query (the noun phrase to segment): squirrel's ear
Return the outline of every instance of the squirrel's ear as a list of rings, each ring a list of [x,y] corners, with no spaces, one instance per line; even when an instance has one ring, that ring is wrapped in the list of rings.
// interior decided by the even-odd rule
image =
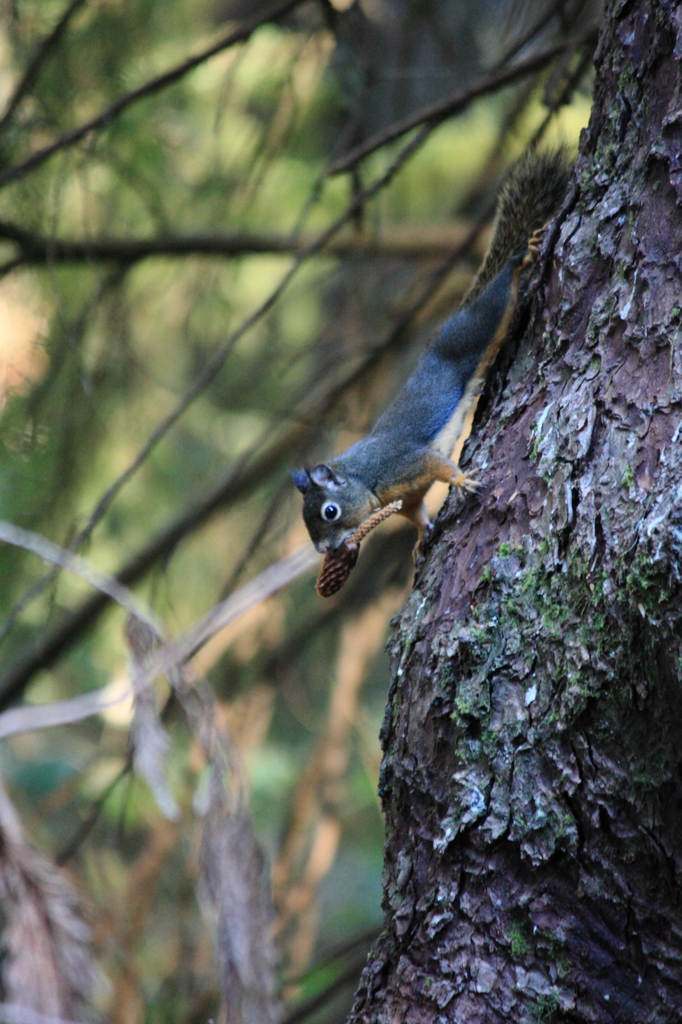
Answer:
[[[299,469],[295,470],[292,470],[290,475],[295,485],[302,494],[305,494],[310,485],[310,478],[307,470],[303,469]]]
[[[319,464],[309,469],[309,475],[312,483],[321,488],[325,488],[336,489],[344,486],[347,482],[345,478],[335,473],[331,467],[327,464]]]

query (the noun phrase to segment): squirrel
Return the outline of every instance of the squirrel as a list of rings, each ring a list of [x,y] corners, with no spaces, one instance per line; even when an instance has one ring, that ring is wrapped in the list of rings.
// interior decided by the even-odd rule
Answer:
[[[571,167],[562,149],[543,154],[528,152],[512,169],[499,195],[491,246],[459,309],[445,322],[428,345],[409,379],[376,423],[369,435],[329,461],[292,472],[293,481],[304,497],[303,515],[310,537],[321,554],[336,550],[371,514],[395,500],[402,499],[401,514],[417,526],[419,536],[414,558],[417,562],[431,528],[423,500],[432,483],[439,480],[471,492],[479,486],[472,474],[463,471],[450,457],[461,434],[467,414],[482,389],[484,377],[506,337],[519,302],[520,283],[526,269],[533,263],[546,222],[558,211],[565,196]]]

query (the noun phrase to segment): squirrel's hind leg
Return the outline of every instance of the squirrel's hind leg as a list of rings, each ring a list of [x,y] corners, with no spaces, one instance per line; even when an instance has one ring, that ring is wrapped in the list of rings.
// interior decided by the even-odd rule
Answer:
[[[471,493],[476,491],[480,485],[471,473],[462,471],[458,465],[439,452],[431,450],[428,454],[428,486],[436,481],[440,481],[459,488]],[[409,505],[401,510],[401,514],[414,524],[418,530],[418,538],[413,554],[415,566],[419,567],[424,559],[424,550],[432,531],[433,527],[428,517],[425,504],[422,500],[419,504]]]
[[[433,529],[433,525],[428,516],[425,504],[422,500],[418,505],[411,506],[401,511],[401,514],[417,527],[418,533],[417,541],[413,553],[414,568],[418,568],[424,560],[425,555],[424,550]]]

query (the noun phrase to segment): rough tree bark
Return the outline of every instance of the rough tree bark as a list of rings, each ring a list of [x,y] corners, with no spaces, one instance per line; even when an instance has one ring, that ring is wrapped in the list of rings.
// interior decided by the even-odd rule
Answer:
[[[484,484],[477,498],[452,497],[441,519],[438,539],[392,634],[393,678],[383,731],[382,794],[387,824],[385,887],[386,929],[369,957],[350,1022],[620,1022],[678,1022],[682,1017],[682,478],[682,212],[682,6],[662,0],[610,0],[598,51],[595,103],[576,168],[572,196],[552,238],[534,323],[513,358],[497,372],[470,447],[471,464]]]

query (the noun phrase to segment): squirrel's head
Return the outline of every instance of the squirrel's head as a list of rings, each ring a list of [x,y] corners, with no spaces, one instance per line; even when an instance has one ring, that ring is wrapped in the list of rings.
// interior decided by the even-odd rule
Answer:
[[[296,486],[304,496],[303,517],[314,545],[319,552],[324,553],[336,549],[379,506],[379,502],[370,490],[358,481],[345,477],[323,462],[309,469],[293,470],[291,476]]]

